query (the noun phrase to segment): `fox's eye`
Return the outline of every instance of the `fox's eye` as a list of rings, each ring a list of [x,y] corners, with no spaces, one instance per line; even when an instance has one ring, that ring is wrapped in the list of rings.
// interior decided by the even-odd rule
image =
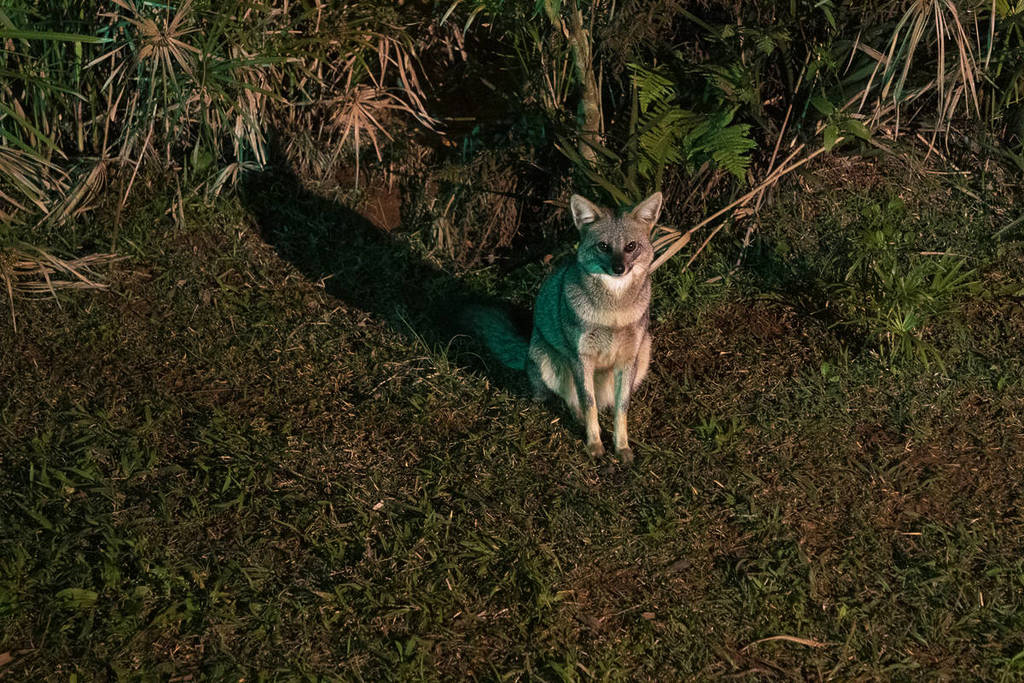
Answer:
[[[608,243],[602,241],[598,243],[598,249],[603,252],[608,252],[610,249],[610,245],[609,247]]]
[[[635,241],[629,243],[624,247],[624,251],[627,252],[632,252],[635,250],[637,245]]]

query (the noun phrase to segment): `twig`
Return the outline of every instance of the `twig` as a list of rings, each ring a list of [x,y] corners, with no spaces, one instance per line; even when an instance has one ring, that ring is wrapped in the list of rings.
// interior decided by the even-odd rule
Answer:
[[[8,295],[10,308],[13,331],[17,334],[17,327],[12,285],[9,276],[5,273],[1,273],[5,282]]]
[[[829,643],[824,643],[811,639],[785,635],[777,635],[764,638],[754,641],[743,647],[740,651],[744,652],[755,645],[766,642],[777,641],[782,641],[791,642],[811,647],[817,648],[826,647]]]
[[[723,229],[727,222],[728,221],[723,221],[712,231],[690,258],[684,266],[681,272],[685,272],[714,236]]]
[[[733,268],[738,268],[741,264],[745,252],[751,243],[752,234],[756,229],[758,225],[757,222],[752,220],[748,226],[742,242],[739,255],[738,255]],[[753,211],[757,212],[763,194],[758,197],[758,204]]]
[[[934,146],[935,137],[937,134],[937,130],[933,132],[933,134],[931,142],[919,133],[916,133],[916,138],[924,144],[928,149],[930,153],[934,153],[943,160],[946,164],[955,169],[957,168],[945,155]]]
[[[801,143],[779,168],[771,173],[756,187],[738,199],[708,217],[684,233],[660,255],[656,258],[651,267],[651,271],[655,270],[674,255],[688,243],[690,235],[736,207],[744,204],[782,177],[801,167],[821,154],[825,152],[824,147],[819,148],[802,159],[786,166],[787,162],[803,150],[805,146]],[[715,231],[715,234],[722,228],[718,227]]]
[[[992,237],[994,239],[998,238],[999,236],[1023,222],[1024,222],[1024,214],[1023,214],[1006,225],[995,232]]]

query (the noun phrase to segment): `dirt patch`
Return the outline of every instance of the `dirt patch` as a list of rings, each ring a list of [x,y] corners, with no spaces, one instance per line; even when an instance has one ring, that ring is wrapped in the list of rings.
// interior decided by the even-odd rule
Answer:
[[[822,332],[816,323],[798,315],[790,308],[768,301],[728,302],[709,312],[699,324],[694,327],[656,330],[657,340],[656,364],[662,372],[684,377],[690,383],[699,386],[706,382],[719,387],[725,385],[747,393],[763,389],[770,375],[775,378],[790,376],[817,358]]]
[[[359,212],[375,226],[387,232],[391,232],[400,226],[402,222],[402,205],[401,196],[398,188],[379,181],[366,189],[365,197],[360,203]]]

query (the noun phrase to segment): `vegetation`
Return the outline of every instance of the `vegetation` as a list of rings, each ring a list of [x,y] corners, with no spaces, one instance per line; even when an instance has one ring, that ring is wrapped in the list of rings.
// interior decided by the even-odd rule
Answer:
[[[122,677],[415,679],[918,678],[1016,679],[1024,675],[1024,523],[1019,506],[1024,462],[1022,148],[1023,3],[998,0],[659,2],[470,0],[441,4],[415,2],[14,2],[0,10],[0,283],[10,314],[0,333],[0,675],[20,680]],[[637,464],[617,470],[583,456],[578,430],[558,408],[531,403],[524,378],[501,367],[457,327],[460,303],[488,299],[523,321],[550,261],[573,247],[561,203],[572,190],[624,205],[657,188],[670,200],[656,239],[653,373],[631,409]]]
[[[654,374],[633,405],[636,466],[614,472],[582,455],[578,430],[556,409],[531,403],[523,378],[503,372],[464,339],[438,346],[426,302],[465,286],[526,303],[536,290],[539,266],[499,277],[493,266],[454,280],[344,207],[304,192],[291,177],[267,178],[245,201],[188,202],[181,218],[164,212],[175,191],[142,187],[121,235],[136,251],[108,275],[109,291],[22,302],[18,330],[1,329],[0,450],[5,493],[0,499],[0,659],[13,679],[124,676],[412,678],[493,677],[556,679],[757,676],[1017,678],[1022,672],[1024,594],[1019,495],[1024,449],[1020,233],[997,243],[987,237],[1001,220],[942,181],[903,187],[903,165],[854,160],[817,167],[768,209],[742,269],[712,284],[705,281],[732,269],[740,239],[723,233],[686,274],[671,263],[656,273]],[[889,257],[865,245],[861,264],[851,247],[867,217],[877,231],[903,227],[901,278],[925,267],[928,278],[954,271],[941,257],[909,256],[942,245],[971,257],[966,271],[981,290],[943,290],[919,333],[944,363],[924,366],[891,354],[890,340],[857,301],[900,301],[899,283],[870,274]],[[100,219],[80,222],[74,237],[82,245],[108,234]]]

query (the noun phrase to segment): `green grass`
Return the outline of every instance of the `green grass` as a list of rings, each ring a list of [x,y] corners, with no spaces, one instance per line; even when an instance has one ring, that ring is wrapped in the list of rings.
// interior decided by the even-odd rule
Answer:
[[[678,277],[676,261],[657,273],[652,376],[633,404],[631,422],[638,460],[632,468],[611,470],[583,455],[579,431],[557,410],[530,402],[522,379],[497,369],[469,342],[444,343],[446,297],[488,296],[526,303],[542,272],[534,267],[499,278],[489,269],[456,281],[403,245],[369,233],[354,213],[297,191],[286,177],[260,184],[246,199],[185,207],[185,225],[175,225],[159,191],[127,216],[120,237],[131,260],[114,267],[111,292],[63,294],[60,301],[19,301],[19,333],[0,325],[0,674],[18,680],[196,675],[217,678],[329,677],[367,679],[534,678],[546,680],[713,678],[973,678],[1014,680],[1024,675],[1024,538],[1024,408],[1020,236],[991,240],[1011,199],[979,202],[942,184],[900,189],[900,170],[861,162],[856,170],[874,179],[852,190],[826,167],[806,176],[811,190],[783,189],[738,272],[715,284],[704,280],[729,270],[737,251],[723,234],[692,276]],[[843,279],[857,256],[850,244],[870,219],[908,234],[905,251],[947,250],[965,254],[979,286],[945,295],[916,335],[942,358],[942,366],[886,351],[885,341],[849,301],[886,284],[863,278]],[[106,228],[99,217],[62,237],[69,250],[105,243]],[[895,259],[911,272],[916,258]]]

